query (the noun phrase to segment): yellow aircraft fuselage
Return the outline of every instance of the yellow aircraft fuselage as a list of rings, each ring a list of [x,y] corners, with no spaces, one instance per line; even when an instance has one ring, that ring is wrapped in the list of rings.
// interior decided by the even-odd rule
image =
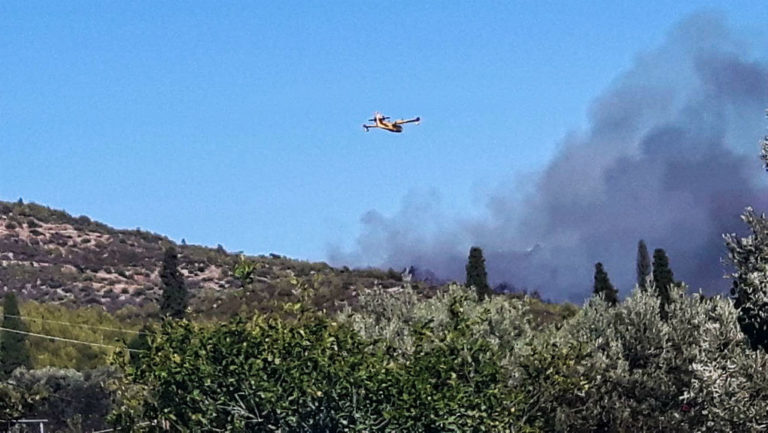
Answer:
[[[397,133],[401,133],[403,129],[402,125],[408,123],[420,123],[420,117],[415,118],[407,120],[402,119],[391,122],[387,121],[388,117],[384,116],[379,112],[374,113],[374,118],[369,120],[374,122],[373,126],[364,124],[363,127],[367,132],[371,128],[377,128],[386,130],[392,132]]]

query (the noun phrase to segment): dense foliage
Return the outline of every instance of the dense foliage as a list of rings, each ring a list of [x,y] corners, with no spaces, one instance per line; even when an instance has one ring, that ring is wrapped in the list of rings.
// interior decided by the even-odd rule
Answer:
[[[123,384],[120,396],[132,402],[114,413],[113,419],[122,431],[133,431],[142,420],[155,419],[172,426],[196,431],[279,431],[283,432],[390,431],[416,432],[467,431],[508,431],[516,422],[515,409],[521,397],[510,387],[499,351],[485,339],[472,336],[470,323],[462,311],[463,302],[456,301],[451,306],[451,321],[441,328],[425,321],[410,328],[412,356],[403,357],[389,350],[385,342],[364,338],[349,325],[318,314],[299,312],[296,320],[285,320],[275,316],[257,315],[251,321],[235,320],[225,325],[207,326],[181,321],[166,322],[146,352],[139,355],[141,363],[123,362],[129,381]]]
[[[119,396],[129,402],[114,413],[114,421],[126,432],[142,420],[155,419],[194,430],[251,431],[511,431],[573,432],[674,431],[760,431],[768,421],[768,356],[752,350],[737,321],[738,312],[730,300],[685,294],[686,288],[674,284],[670,289],[666,320],[660,316],[661,301],[654,287],[636,289],[625,301],[612,306],[600,297],[593,298],[575,316],[560,324],[540,327],[528,313],[530,300],[498,295],[480,301],[473,290],[457,285],[426,300],[409,291],[375,290],[361,295],[359,308],[346,310],[336,318],[300,311],[291,319],[259,314],[249,321],[239,319],[223,325],[205,325],[179,321],[167,322],[150,341],[148,351],[140,354],[141,363],[121,362],[127,374]]]
[[[22,398],[29,403],[17,413],[27,419],[47,419],[47,431],[60,432],[84,432],[107,428],[106,419],[112,407],[111,401],[112,397],[108,383],[118,376],[112,369],[104,368],[80,372],[72,369],[63,369],[48,368],[37,370],[17,369],[8,381]]]
[[[761,393],[768,393],[768,375],[763,354],[752,351],[738,328],[735,309],[730,300],[685,294],[685,289],[674,285],[670,290],[667,321],[659,315],[661,302],[654,286],[645,292],[637,288],[624,302],[613,307],[599,298],[593,299],[575,316],[561,325],[538,329],[526,321],[524,301],[512,298],[494,297],[484,302],[464,302],[463,309],[475,336],[486,340],[499,350],[514,389],[523,395],[516,408],[520,423],[541,431],[585,432],[600,431],[756,431],[768,421]],[[404,331],[409,325],[426,319],[438,326],[445,323],[455,299],[467,299],[461,288],[455,287],[449,292],[423,302],[406,292],[394,294],[379,292],[363,297],[360,312],[345,316],[361,334],[373,339],[385,339],[404,356],[413,353],[413,338]],[[750,409],[747,416],[738,407],[748,405]]]
[[[747,335],[753,348],[768,351],[768,221],[764,214],[757,215],[749,206],[741,217],[751,231],[751,235],[744,238],[739,237],[735,234],[724,235],[727,248],[729,261],[735,270],[731,275],[733,281],[731,291],[738,313],[738,321],[742,331]],[[761,159],[768,170],[768,137],[765,137],[762,144]]]
[[[16,385],[12,383],[0,382],[0,420],[10,420],[17,419],[23,416],[28,409],[35,403],[35,395],[27,392]]]
[[[0,332],[0,378],[6,379],[17,367],[30,367],[30,359],[29,350],[26,341],[26,335],[18,332],[24,332],[26,328],[23,325],[17,299],[14,293],[6,293],[3,299],[3,312],[2,329]]]
[[[119,346],[133,337],[141,325],[138,319],[127,319],[117,315],[110,314],[98,307],[91,307],[74,309],[59,305],[27,301],[20,304],[23,326],[26,331],[37,334],[50,335],[72,340],[115,346]],[[29,368],[39,369],[47,367],[68,368],[87,370],[107,365],[110,355],[114,350],[108,347],[94,346],[54,340],[32,336],[28,336],[27,346],[29,350],[30,360]]]
[[[729,260],[736,270],[732,275],[733,282],[731,293],[734,298],[735,305],[739,312],[738,320],[742,330],[748,337],[753,347],[768,350],[768,219],[763,215],[758,215],[749,207],[741,217],[753,233],[749,237],[741,238],[733,234],[724,236],[729,252]]]

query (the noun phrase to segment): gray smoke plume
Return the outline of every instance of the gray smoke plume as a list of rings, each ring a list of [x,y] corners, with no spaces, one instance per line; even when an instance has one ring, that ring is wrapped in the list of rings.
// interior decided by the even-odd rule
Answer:
[[[768,106],[768,65],[749,58],[743,45],[731,35],[721,18],[712,15],[695,15],[678,24],[659,49],[639,55],[630,69],[618,76],[608,90],[593,102],[588,131],[564,138],[559,153],[537,177],[522,201],[511,187],[486,199],[487,215],[480,220],[470,221],[447,217],[436,193],[409,195],[397,215],[386,217],[373,210],[362,217],[363,229],[354,252],[331,252],[332,263],[402,267],[410,265],[428,269],[445,278],[463,281],[465,260],[471,244],[483,247],[490,280],[538,290],[546,298],[580,301],[590,294],[595,261],[603,262],[613,282],[625,294],[633,287],[637,241],[644,238],[650,250],[665,248],[676,278],[709,293],[722,291],[729,286],[721,260],[726,255],[721,234],[743,231],[739,215],[748,204],[765,210],[767,177],[761,168],[758,145],[765,129],[764,109]]]

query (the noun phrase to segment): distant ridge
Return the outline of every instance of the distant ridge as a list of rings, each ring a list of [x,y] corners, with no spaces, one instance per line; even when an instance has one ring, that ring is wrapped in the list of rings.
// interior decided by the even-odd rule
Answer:
[[[225,251],[222,247],[215,248],[177,244],[164,236],[140,230],[119,230],[85,216],[75,217],[63,211],[32,203],[0,201],[0,294],[14,290],[21,298],[77,306],[95,305],[111,311],[122,310],[142,315],[156,314],[156,301],[160,292],[159,268],[163,250],[173,244],[180,251],[180,267],[191,293],[191,307],[194,313],[207,316],[227,316],[247,310],[274,310],[282,302],[298,299],[296,285],[313,288],[312,302],[320,309],[334,310],[344,303],[353,303],[359,290],[376,286],[395,289],[404,285],[400,272],[374,269],[354,270],[333,268],[325,263],[314,263],[290,259],[274,254],[249,258],[257,263],[254,285],[246,291],[241,289],[239,281],[231,276],[231,271],[238,259],[238,254]],[[431,285],[421,282],[412,282],[415,289],[428,289]]]

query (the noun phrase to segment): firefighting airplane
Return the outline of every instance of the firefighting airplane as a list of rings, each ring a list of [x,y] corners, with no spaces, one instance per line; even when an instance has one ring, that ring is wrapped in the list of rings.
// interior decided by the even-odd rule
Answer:
[[[363,127],[367,133],[370,128],[378,128],[386,130],[392,132],[399,133],[403,131],[402,125],[408,123],[420,123],[420,117],[416,117],[412,119],[403,120],[403,119],[391,122],[387,121],[390,117],[385,116],[378,112],[375,112],[373,118],[368,120],[374,122],[374,125],[369,125],[363,124]]]

